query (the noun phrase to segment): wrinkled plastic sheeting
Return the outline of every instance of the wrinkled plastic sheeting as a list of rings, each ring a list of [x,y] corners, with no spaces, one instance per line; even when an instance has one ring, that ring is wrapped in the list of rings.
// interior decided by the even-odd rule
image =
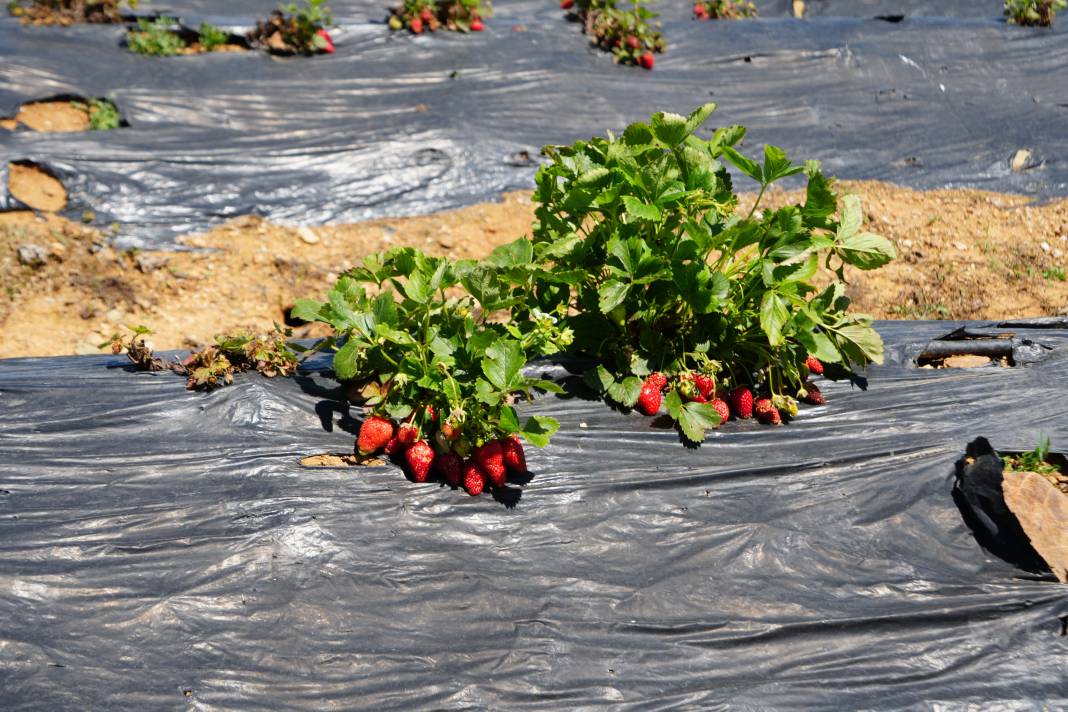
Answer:
[[[133,373],[111,356],[0,360],[0,667],[5,709],[163,709],[188,704],[208,709],[573,708],[608,703],[640,708],[730,706],[745,709],[1064,708],[1066,695],[1068,588],[1017,569],[980,549],[952,500],[954,463],[978,434],[1004,450],[1031,448],[1039,432],[1068,443],[1068,330],[1035,330],[1032,337],[1054,347],[1046,361],[1022,368],[917,369],[904,354],[950,330],[946,323],[878,323],[887,344],[887,364],[868,371],[866,392],[843,382],[825,384],[829,403],[780,428],[729,422],[694,451],[681,446],[674,431],[583,398],[545,397],[526,410],[558,416],[562,427],[547,449],[527,452],[534,476],[515,507],[404,479],[397,468],[304,469],[297,460],[318,452],[350,452],[354,441],[330,380],[314,370],[292,380],[239,375],[234,385],[209,394],[188,393],[176,375]]]
[[[256,52],[161,58],[139,57],[121,48],[122,26],[27,27],[10,18],[0,19],[0,115],[12,115],[23,102],[59,95],[112,96],[131,126],[118,131],[66,134],[0,133],[0,167],[13,160],[37,161],[59,177],[71,193],[68,214],[75,218],[92,208],[100,225],[119,223],[121,245],[168,246],[179,234],[201,230],[235,216],[255,213],[286,224],[339,223],[389,215],[420,214],[495,198],[504,190],[531,187],[540,147],[620,129],[659,110],[687,111],[709,99],[721,104],[711,123],[749,125],[748,152],[767,142],[783,146],[796,159],[818,158],[839,177],[881,179],[918,187],[973,186],[1047,197],[1063,194],[1068,184],[1067,48],[1060,31],[1008,26],[998,17],[999,3],[973,3],[980,17],[933,16],[964,4],[924,3],[809,2],[810,11],[858,15],[793,19],[769,5],[762,20],[707,22],[691,21],[689,2],[660,8],[669,47],[652,72],[612,64],[610,55],[591,49],[577,24],[567,22],[554,2],[499,2],[486,32],[468,35],[389,33],[382,4],[335,2],[337,54],[310,58],[279,58]],[[222,9],[207,1],[145,5],[143,11],[167,9],[192,28],[208,18],[240,32],[275,3],[234,2]],[[1009,163],[1020,148],[1032,152],[1025,170],[1013,173]],[[909,17],[897,23],[873,19],[875,15],[909,10]],[[2,184],[0,209],[21,207]]]

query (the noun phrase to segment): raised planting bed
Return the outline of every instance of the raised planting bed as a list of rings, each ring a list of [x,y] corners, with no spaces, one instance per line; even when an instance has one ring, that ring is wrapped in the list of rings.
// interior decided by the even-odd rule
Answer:
[[[286,56],[301,55],[329,54],[335,51],[333,40],[325,28],[333,22],[329,8],[324,5],[324,0],[304,0],[303,4],[290,3],[272,12],[266,20],[257,22],[255,29],[248,33],[247,38],[250,43],[273,54]]]
[[[592,45],[612,54],[614,62],[637,66],[651,71],[655,65],[655,54],[664,53],[666,46],[663,35],[658,29],[660,24],[653,22],[658,14],[649,9],[643,0],[634,0],[628,9],[620,9],[618,0],[562,0],[560,7],[567,12],[568,19],[581,23],[584,33],[589,36]]]
[[[139,18],[137,25],[128,32],[123,42],[129,51],[149,56],[167,56],[199,54],[209,52],[235,52],[246,51],[250,48],[248,40],[242,36],[227,32],[206,22],[201,24],[196,30],[181,26],[175,18],[162,17],[154,19]]]

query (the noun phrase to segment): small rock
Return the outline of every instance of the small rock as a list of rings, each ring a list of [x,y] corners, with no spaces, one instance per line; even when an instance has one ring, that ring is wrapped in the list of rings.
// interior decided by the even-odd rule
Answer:
[[[902,240],[902,245],[907,248],[911,248],[914,244],[912,240],[908,239],[904,239],[906,240]]]
[[[1044,241],[1040,243],[1040,245],[1041,249],[1045,252],[1049,253],[1051,251],[1051,247],[1049,243],[1045,241]]]
[[[1058,249],[1053,249],[1052,254],[1055,258],[1059,258],[1063,257],[1064,254],[1062,250]]]
[[[302,226],[297,229],[298,236],[307,244],[316,244],[320,242],[319,236],[309,228],[304,226]]]
[[[65,246],[58,242],[53,242],[49,247],[49,251],[50,255],[60,261],[64,259],[67,251]]]
[[[136,256],[135,261],[138,268],[141,272],[147,274],[162,268],[166,266],[168,262],[168,258],[161,256],[141,252]]]
[[[968,246],[964,243],[957,241],[953,243],[955,248],[959,250],[963,251],[968,249]]]
[[[95,241],[90,244],[88,250],[90,254],[96,254],[105,248],[106,246],[103,242]]]
[[[18,247],[18,258],[20,263],[26,266],[35,267],[39,267],[44,265],[48,254],[44,248],[35,244],[26,244]]]
[[[112,324],[119,324],[124,317],[124,313],[120,310],[115,307],[107,312],[105,316],[108,321]]]
[[[1015,172],[1020,172],[1027,168],[1032,156],[1031,152],[1026,149],[1019,149],[1014,155],[1011,161],[1011,170]]]

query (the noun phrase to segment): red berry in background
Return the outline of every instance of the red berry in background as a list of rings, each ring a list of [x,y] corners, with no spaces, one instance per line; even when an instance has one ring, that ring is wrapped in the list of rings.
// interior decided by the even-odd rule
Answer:
[[[819,360],[812,356],[808,356],[806,360],[806,365],[811,374],[822,375],[824,372],[824,366]]]
[[[411,19],[409,26],[410,29],[413,34],[421,34],[423,31],[423,21],[418,17]]]
[[[392,457],[399,454],[404,450],[406,446],[402,445],[397,437],[393,436],[387,443],[385,447],[385,454]]]
[[[633,35],[629,35],[626,39],[626,44],[630,49],[635,50],[640,47],[641,43],[637,36]]]
[[[435,458],[434,452],[430,445],[425,441],[417,441],[410,446],[405,452],[404,456],[409,468],[415,482],[423,482],[427,481],[431,466]]]
[[[753,411],[760,423],[776,425],[781,424],[781,415],[778,409],[773,406],[771,400],[767,398],[760,398],[755,402]]]
[[[803,402],[813,405],[824,405],[826,401],[820,390],[811,382],[807,382],[803,385],[807,394],[802,398]]]
[[[502,441],[503,457],[506,467],[518,473],[525,473],[528,471],[522,444],[517,436],[513,435]]]
[[[658,372],[654,372],[646,378],[645,382],[652,385],[659,390],[663,391],[667,385],[668,381],[667,377]]]
[[[433,15],[430,9],[425,8],[420,12],[420,16],[419,16],[423,23],[429,23],[433,20]]]
[[[317,35],[321,37],[326,43],[323,52],[328,53],[334,53],[335,49],[332,39],[325,29],[320,28],[317,32]]]
[[[503,485],[506,477],[506,469],[504,461],[504,452],[500,441],[495,440],[487,442],[473,451],[473,458],[482,471],[495,486]]]
[[[639,56],[638,61],[640,66],[648,70],[652,70],[655,63],[655,59],[652,53],[648,51]]]
[[[561,0],[560,5],[560,9],[566,10],[571,9],[574,5],[574,0]]]
[[[747,388],[743,386],[739,386],[730,392],[729,397],[731,409],[736,418],[746,419],[751,417],[753,413],[753,396],[751,391]]]
[[[484,26],[480,18],[475,18],[470,22],[469,26],[470,30],[476,32],[480,32],[484,30]]]
[[[415,427],[408,425],[402,425],[397,431],[396,437],[402,447],[405,447],[410,445],[416,441],[418,437],[418,432]]]
[[[690,402],[701,403],[707,403],[708,399],[704,396],[699,393],[690,399]]]
[[[370,416],[362,424],[358,435],[357,446],[361,455],[369,455],[377,452],[386,446],[394,434],[394,425],[390,420],[377,416]]]
[[[709,18],[708,12],[703,3],[699,3],[694,5],[693,9],[693,13],[696,18],[700,20],[705,20]]]
[[[435,457],[433,464],[433,469],[441,478],[445,482],[452,487],[456,487],[460,485],[463,479],[463,461],[459,456],[451,452],[446,452]]]
[[[728,404],[723,400],[719,398],[715,398],[709,402],[720,416],[720,423],[726,423],[730,418],[730,410]]]
[[[469,460],[463,463],[463,488],[472,496],[477,496],[482,493],[485,486],[485,478],[483,473],[476,462]]]
[[[645,415],[650,416],[656,415],[659,411],[662,403],[662,394],[660,390],[647,381],[642,387],[636,406],[639,411]]]

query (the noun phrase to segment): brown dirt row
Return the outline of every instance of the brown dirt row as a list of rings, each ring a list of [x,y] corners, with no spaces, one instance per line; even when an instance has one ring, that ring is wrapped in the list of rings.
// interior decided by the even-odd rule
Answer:
[[[311,228],[282,227],[251,216],[234,220],[207,233],[184,238],[190,252],[116,252],[103,234],[52,215],[25,212],[0,214],[0,357],[98,352],[97,345],[128,326],[143,324],[155,331],[149,342],[157,349],[193,347],[208,342],[217,334],[241,328],[269,329],[299,297],[320,298],[340,273],[360,262],[366,253],[401,245],[415,246],[437,255],[481,258],[496,246],[528,233],[534,210],[528,193],[511,193],[499,201],[433,215]],[[873,181],[841,184],[842,189],[862,196],[870,229],[895,241],[900,259],[873,273],[847,272],[856,308],[881,319],[975,319],[1057,315],[1068,311],[1068,199],[1037,206],[1024,197],[969,190],[916,191]],[[768,197],[769,206],[802,199],[799,193],[775,192]],[[317,335],[310,327],[299,327],[297,336]]]

